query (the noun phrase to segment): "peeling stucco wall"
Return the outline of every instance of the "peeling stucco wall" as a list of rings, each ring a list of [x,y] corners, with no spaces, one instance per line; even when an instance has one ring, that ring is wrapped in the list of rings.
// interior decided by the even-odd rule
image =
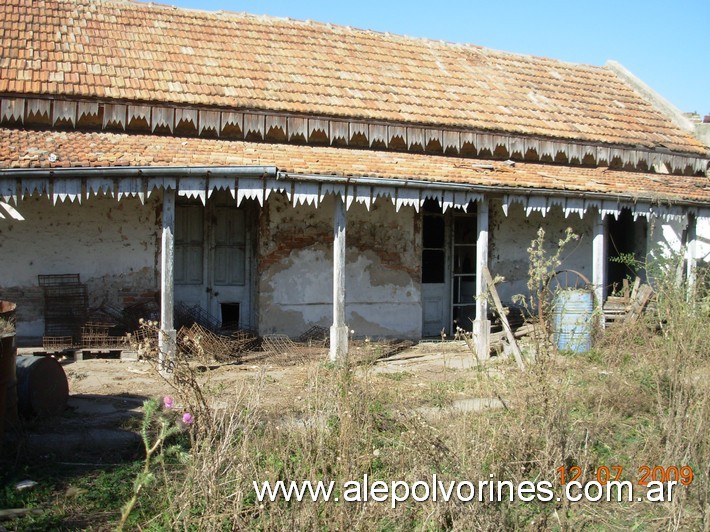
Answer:
[[[544,218],[539,212],[533,212],[526,218],[522,205],[516,203],[512,204],[506,218],[499,201],[492,201],[489,216],[489,268],[493,276],[500,275],[506,279],[496,286],[503,304],[510,304],[515,294],[528,294],[527,284],[529,265],[529,256],[527,251],[541,226],[545,229],[545,237],[549,257],[556,252],[559,240],[564,237],[566,228],[569,227],[581,238],[568,244],[561,256],[564,260],[559,269],[571,269],[579,272],[591,280],[592,274],[593,213],[589,213],[582,219],[576,214],[572,213],[566,219],[560,206],[553,206]]]
[[[88,287],[90,308],[107,304],[124,307],[159,290],[160,216],[161,194],[154,194],[144,206],[135,198],[125,198],[119,202],[109,197],[93,197],[78,203],[51,204],[50,199],[34,196],[25,199],[17,206],[25,221],[5,220],[0,226],[0,251],[4,260],[0,284],[0,298],[18,302],[18,336],[40,338],[44,330],[42,291],[36,279],[39,274],[79,273]],[[272,193],[258,217],[256,302],[259,334],[281,333],[296,336],[316,324],[328,328],[332,320],[332,235],[333,197],[326,197],[320,206],[300,205],[295,209],[283,194]],[[421,337],[421,215],[408,206],[396,212],[390,200],[380,199],[368,211],[363,204],[353,203],[347,215],[346,320],[357,336],[417,338]],[[574,269],[592,279],[592,238],[595,213],[591,212],[582,219],[574,213],[566,219],[560,207],[553,207],[546,217],[534,212],[527,218],[521,205],[513,204],[506,218],[498,200],[492,200],[490,212],[489,266],[493,275],[502,275],[506,280],[497,287],[504,303],[511,303],[513,295],[527,293],[528,249],[540,225],[546,229],[550,255],[568,226],[582,238],[567,247],[561,268]],[[649,250],[681,250],[686,220],[671,222],[653,218],[643,236]],[[707,260],[707,235],[710,231],[707,220],[699,219],[697,258]]]
[[[651,261],[657,258],[669,258],[671,255],[680,253],[686,244],[687,219],[673,220],[664,220],[660,218],[652,218],[648,225],[647,248],[648,252],[645,260]]]
[[[697,238],[695,250],[695,259],[706,266],[710,265],[710,218],[703,217],[697,219],[697,229],[696,227]]]
[[[681,272],[684,272],[687,266],[685,262],[688,242],[688,222],[687,218],[668,220],[655,218],[649,226],[649,232],[648,239],[649,253],[646,261],[660,260],[662,264],[669,264]],[[710,218],[698,217],[696,224],[696,239],[693,251],[694,258],[698,267],[707,268],[710,264]],[[683,253],[682,258],[677,255]]]
[[[43,291],[38,285],[38,275],[80,273],[81,282],[87,285],[90,309],[108,303],[121,307],[158,289],[159,273],[156,266],[159,233],[157,229],[160,200],[154,196],[143,205],[135,198],[124,198],[119,202],[109,197],[95,197],[84,199],[82,203],[59,203],[52,205],[51,200],[34,195],[19,202],[18,211],[25,217],[24,221],[5,221],[0,227],[0,252],[4,258],[3,273],[0,279],[0,297],[17,302],[18,337],[41,337],[44,332]]]
[[[369,211],[361,204],[353,204],[347,214],[346,321],[356,336],[418,338],[421,334],[421,228],[418,216],[413,208],[403,208],[397,214],[390,200],[377,200]],[[309,205],[293,208],[283,195],[272,194],[261,214],[258,252],[259,332],[263,334],[280,333],[296,336],[316,324],[328,328],[332,323],[332,221],[334,202],[332,197],[326,197],[318,208]]]

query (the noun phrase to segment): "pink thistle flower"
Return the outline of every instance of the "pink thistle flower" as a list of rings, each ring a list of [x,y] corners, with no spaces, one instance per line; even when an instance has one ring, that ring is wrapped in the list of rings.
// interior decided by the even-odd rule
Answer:
[[[169,395],[165,395],[163,399],[163,404],[166,409],[172,409],[174,405],[174,401],[172,396]]]
[[[182,422],[186,425],[191,425],[194,421],[194,417],[188,412],[187,412],[183,414],[182,418]]]

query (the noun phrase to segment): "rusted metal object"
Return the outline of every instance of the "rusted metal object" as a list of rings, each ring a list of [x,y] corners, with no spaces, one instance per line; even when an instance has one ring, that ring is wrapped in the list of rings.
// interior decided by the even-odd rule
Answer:
[[[105,323],[87,322],[81,329],[81,347],[86,349],[95,348],[121,348],[127,346],[127,341],[125,336],[118,336],[110,335],[109,331],[116,326],[110,323]]]
[[[294,342],[290,337],[280,334],[273,334],[262,337],[262,347],[266,357],[271,361],[285,365],[298,364],[317,357],[325,357],[328,347],[322,344],[318,346],[310,345],[306,343]]]
[[[206,362],[211,361],[227,361],[237,359],[257,343],[257,337],[245,331],[241,331],[232,336],[226,336],[214,333],[197,323],[193,323],[190,327],[182,327],[178,333],[178,347],[193,357]]]
[[[18,410],[21,415],[28,417],[47,417],[61,414],[66,407],[69,395],[68,382],[64,371],[60,363],[50,356],[22,356],[17,358],[17,382]]]
[[[80,328],[86,321],[88,309],[88,294],[86,285],[81,283],[79,274],[52,274],[50,275],[38,275],[39,286],[43,288],[44,294],[45,335],[50,337],[71,336],[76,343],[80,337]]]

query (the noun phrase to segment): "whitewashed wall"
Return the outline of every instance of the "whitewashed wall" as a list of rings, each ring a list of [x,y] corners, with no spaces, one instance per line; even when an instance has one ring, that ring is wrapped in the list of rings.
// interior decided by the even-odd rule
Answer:
[[[529,260],[528,249],[535,238],[540,227],[545,229],[545,236],[549,257],[556,252],[558,241],[564,237],[566,228],[569,227],[581,238],[568,244],[561,256],[564,260],[559,269],[576,270],[592,281],[592,255],[593,219],[594,211],[590,211],[583,219],[573,212],[566,219],[560,206],[553,206],[544,218],[539,212],[532,212],[527,218],[522,206],[516,203],[512,204],[506,217],[498,202],[491,203],[489,227],[489,268],[493,276],[499,275],[504,277],[505,281],[496,286],[504,304],[512,302],[514,294],[528,294]]]
[[[378,200],[368,212],[362,204],[354,203],[347,214],[346,321],[356,336],[420,337],[421,333],[421,287],[420,282],[421,242],[419,218],[412,207],[403,207],[397,214],[390,200]],[[259,243],[259,330],[261,334],[279,333],[298,335],[314,325],[329,327],[332,323],[332,234],[333,198],[328,196],[318,208],[308,205],[294,209],[282,195],[272,194],[261,216]]]
[[[710,218],[704,217],[702,218],[698,218],[697,225],[697,238],[695,250],[695,259],[706,265],[710,265]]]
[[[114,199],[105,197],[94,197],[79,203],[59,203],[53,206],[49,199],[33,196],[20,202],[18,210],[25,217],[24,221],[4,220],[0,227],[0,252],[4,258],[0,279],[0,297],[17,302],[18,338],[38,338],[44,335],[43,294],[38,285],[38,275],[80,273],[81,282],[88,284],[89,307],[97,307],[104,303],[112,303],[122,307],[124,302],[143,292],[157,290],[159,274],[156,267],[158,249],[156,241],[159,201],[154,195],[144,206],[135,198],[125,198],[118,202]]]
[[[656,217],[652,217],[649,223],[648,238],[648,249],[647,260],[651,261],[659,257],[667,258],[674,254],[681,253],[686,242],[684,240],[684,234],[687,228],[687,218],[679,219],[666,220]]]
[[[648,243],[649,249],[648,261],[652,261],[656,259],[668,259],[675,255],[676,259],[674,265],[683,269],[683,260],[686,256],[688,222],[687,218],[667,220],[660,218],[654,218],[650,224]],[[698,266],[710,266],[710,219],[705,217],[697,217],[695,246],[692,252]],[[682,253],[682,256],[677,256]]]

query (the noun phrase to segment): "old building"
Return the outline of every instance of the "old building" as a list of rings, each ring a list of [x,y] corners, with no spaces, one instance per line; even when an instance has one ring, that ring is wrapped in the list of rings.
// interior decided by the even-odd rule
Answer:
[[[86,286],[89,307],[123,307],[159,293],[164,330],[171,332],[173,301],[199,307],[223,322],[266,333],[298,334],[314,324],[332,328],[333,345],[346,341],[348,327],[360,335],[421,338],[486,316],[481,266],[507,279],[499,288],[504,301],[526,290],[527,246],[541,225],[555,241],[569,225],[581,237],[564,264],[592,279],[599,300],[622,274],[609,266],[608,257],[628,252],[642,258],[661,242],[675,250],[694,239],[696,220],[709,217],[708,147],[694,138],[688,121],[616,63],[599,67],[309,22],[237,14],[201,12],[120,0],[6,0],[0,8],[0,197],[0,246],[4,259],[0,296],[18,302],[18,335],[27,339],[41,337],[47,327],[39,275],[77,273]]]

